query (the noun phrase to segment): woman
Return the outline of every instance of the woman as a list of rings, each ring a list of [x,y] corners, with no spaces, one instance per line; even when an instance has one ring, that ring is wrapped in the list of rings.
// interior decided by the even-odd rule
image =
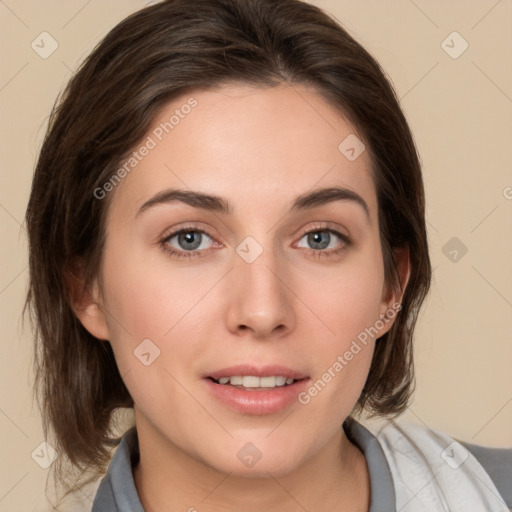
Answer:
[[[27,302],[36,317],[36,351],[45,429],[55,432],[55,443],[75,467],[100,472],[109,460],[109,447],[120,444],[94,499],[93,511],[230,510],[384,510],[421,511],[443,510],[506,511],[511,505],[505,470],[491,477],[488,464],[510,464],[511,450],[493,452],[462,444],[441,433],[391,421],[406,409],[413,391],[412,339],[418,312],[429,289],[431,272],[425,226],[424,195],[420,166],[411,134],[393,91],[376,61],[327,15],[315,7],[296,0],[198,0],[168,0],[134,13],[111,31],[75,74],[54,112],[37,164],[27,215],[30,244],[30,288]],[[135,424],[120,440],[113,436],[112,412],[121,407],[134,408]],[[354,418],[363,411],[379,420],[364,424]]]

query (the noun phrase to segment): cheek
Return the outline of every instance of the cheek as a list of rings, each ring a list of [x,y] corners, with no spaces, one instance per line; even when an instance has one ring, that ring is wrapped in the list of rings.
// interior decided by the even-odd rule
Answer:
[[[315,305],[315,310],[327,328],[321,330],[322,334],[315,341],[315,351],[311,354],[323,372],[330,372],[323,380],[336,382],[335,387],[343,381],[345,395],[349,391],[345,386],[357,388],[364,383],[373,353],[376,331],[372,330],[379,318],[378,314],[381,292],[375,288],[375,280],[358,279],[353,273],[349,278],[339,280],[329,286],[325,293],[310,296],[311,303]],[[337,378],[328,378],[335,373]]]
[[[104,270],[107,286],[106,304],[110,309],[112,316],[117,313],[114,324],[119,324],[135,336],[154,337],[158,339],[164,337],[173,327],[194,305],[198,303],[215,280],[215,276],[209,271],[184,269],[177,265],[168,263],[163,255],[153,256],[158,251],[152,251],[148,254],[137,254],[136,252],[124,257],[112,251],[105,260]]]
[[[339,349],[343,349],[347,342],[378,321],[384,286],[383,263],[380,257],[378,244],[370,244],[366,249],[350,255],[339,265],[313,273],[302,272],[301,277],[297,279],[297,287],[299,295],[304,298],[326,329],[322,328],[327,344]]]
[[[322,335],[313,337],[314,350],[309,349],[309,358],[316,371],[309,388],[299,397],[299,401],[311,415],[322,417],[324,422],[323,428],[327,430],[336,428],[350,413],[359,398],[369,373],[375,345],[375,338],[372,334],[372,327],[378,318],[377,313],[381,295],[375,292],[372,281],[365,282],[352,275],[352,279],[344,279],[326,293],[310,297],[323,322],[330,329],[321,328]]]
[[[166,368],[174,373],[181,360],[182,365],[194,359],[204,347],[199,343],[189,342],[206,339],[214,321],[219,322],[218,292],[215,287],[225,273],[225,269],[212,266],[184,267],[168,261],[155,251],[139,255],[135,250],[125,256],[114,248],[109,252],[105,251],[104,272],[106,289],[105,304],[112,345],[121,374],[138,375],[146,370],[136,355],[148,346],[151,357],[155,353],[158,357],[150,368]],[[136,380],[131,379],[134,385],[139,386]]]
[[[380,287],[376,286],[378,279],[368,280],[368,276],[364,275],[360,278],[353,274],[339,279],[334,279],[319,290],[309,293],[309,300],[320,313],[327,326],[341,339],[356,335],[360,329],[367,327],[368,322],[374,322],[378,317],[378,312],[382,293]]]
[[[306,324],[302,327],[309,333],[316,349],[309,351],[313,366],[319,369],[315,376],[316,382],[304,398],[303,404],[313,402],[315,408],[332,411],[334,423],[348,414],[360,394],[366,380],[373,356],[375,340],[378,336],[375,326],[379,318],[379,308],[381,304],[384,279],[382,260],[374,255],[377,249],[365,253],[366,257],[361,254],[328,273],[311,275],[301,281],[300,295],[307,298],[307,303],[311,305],[314,315],[305,311]]]

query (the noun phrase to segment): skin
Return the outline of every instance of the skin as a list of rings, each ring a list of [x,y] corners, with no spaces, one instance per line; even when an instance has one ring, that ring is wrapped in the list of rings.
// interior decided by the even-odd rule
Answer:
[[[232,83],[215,89],[197,90],[166,104],[148,134],[193,95],[198,104],[131,172],[114,191],[106,226],[107,236],[102,265],[103,289],[96,282],[78,302],[76,312],[85,327],[97,338],[110,340],[122,376],[135,402],[135,416],[141,455],[133,477],[146,512],[172,510],[225,511],[368,510],[370,491],[366,459],[340,427],[355,405],[367,378],[376,339],[390,329],[392,320],[306,406],[297,402],[279,413],[257,416],[234,411],[208,394],[202,375],[238,363],[281,364],[305,373],[317,381],[364,329],[375,324],[402,297],[386,288],[379,235],[377,203],[368,150],[351,162],[337,148],[342,140],[358,131],[312,88],[282,85],[266,89]],[[156,205],[135,216],[141,205],[157,193],[171,187],[194,190],[223,197],[233,206],[233,214],[206,211],[180,202]],[[355,201],[339,200],[306,211],[288,212],[294,198],[315,188],[342,186],[359,194],[368,205],[369,217]],[[166,252],[160,240],[191,223],[204,232],[198,258],[177,258]],[[332,234],[328,249],[315,249],[305,232],[325,230],[325,222],[350,238],[350,245]],[[249,235],[264,249],[254,262],[248,263],[236,253],[236,247]],[[150,366],[143,365],[133,352],[148,337],[162,351]],[[247,442],[255,444],[263,456],[251,469],[242,465],[236,454]],[[407,251],[396,253],[404,290],[410,273]],[[177,236],[167,244],[186,253]],[[318,256],[318,252],[341,248],[337,254]]]

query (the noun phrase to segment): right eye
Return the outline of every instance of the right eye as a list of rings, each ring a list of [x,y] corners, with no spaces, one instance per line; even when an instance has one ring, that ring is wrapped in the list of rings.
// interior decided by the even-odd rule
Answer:
[[[187,228],[183,228],[168,235],[161,241],[162,249],[171,254],[179,258],[190,258],[200,256],[202,252],[209,249],[208,244],[215,241],[205,232],[196,228],[189,227]]]

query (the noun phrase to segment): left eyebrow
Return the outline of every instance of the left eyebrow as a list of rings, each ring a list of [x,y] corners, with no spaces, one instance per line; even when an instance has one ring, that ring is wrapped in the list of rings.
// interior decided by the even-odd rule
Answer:
[[[364,210],[368,219],[369,217],[369,207],[363,198],[358,194],[352,190],[340,187],[329,187],[315,190],[297,197],[292,205],[291,210],[304,210],[320,206],[331,202],[340,200],[353,201],[364,209]]]
[[[228,214],[232,213],[233,209],[229,202],[223,198],[217,196],[189,190],[175,189],[168,189],[158,193],[145,202],[136,213],[136,217],[145,211],[156,205],[171,203],[177,201],[182,202],[196,208],[200,208],[205,210]],[[294,201],[289,211],[306,210],[321,206],[332,202],[341,200],[346,201],[353,201],[364,209],[367,217],[369,218],[369,207],[362,197],[354,191],[340,187],[329,187],[312,191],[299,196]]]

